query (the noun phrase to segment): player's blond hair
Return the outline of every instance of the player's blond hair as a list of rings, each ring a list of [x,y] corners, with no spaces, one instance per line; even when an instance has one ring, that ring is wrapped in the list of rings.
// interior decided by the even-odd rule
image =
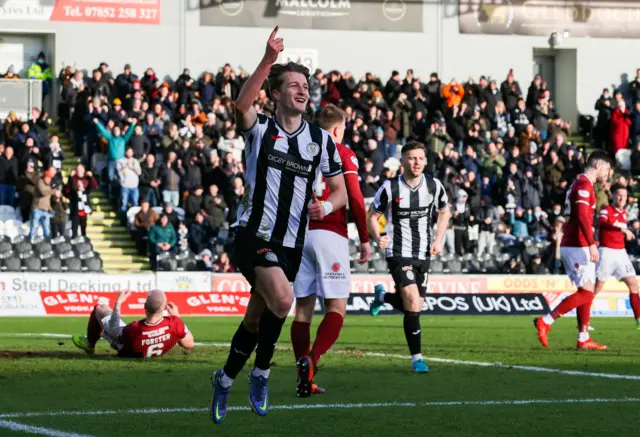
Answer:
[[[346,118],[346,113],[340,108],[332,104],[328,104],[319,111],[316,116],[316,124],[327,131],[331,131],[335,126],[344,122]]]

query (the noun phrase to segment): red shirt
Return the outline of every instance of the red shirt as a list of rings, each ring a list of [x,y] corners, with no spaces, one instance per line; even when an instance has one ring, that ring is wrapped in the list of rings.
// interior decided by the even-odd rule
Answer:
[[[175,316],[166,316],[160,321],[152,325],[147,323],[144,319],[133,322],[124,327],[120,337],[120,342],[124,347],[118,352],[118,356],[125,357],[150,357],[163,355],[173,348],[176,344],[186,336],[189,331],[181,319]]]
[[[342,172],[344,176],[349,205],[355,221],[361,243],[369,242],[369,236],[366,224],[366,213],[363,196],[360,187],[358,173],[358,162],[357,158],[352,150],[342,144],[336,143],[336,146],[342,161]],[[348,239],[347,224],[347,209],[344,207],[326,216],[320,221],[310,220],[309,225],[309,230],[321,229],[332,231]],[[324,176],[320,185],[322,193],[318,198],[321,202],[327,200],[331,193]]]
[[[628,218],[626,209],[619,210],[612,205],[608,205],[600,211],[600,219],[599,236],[600,246],[615,249],[625,249],[625,234],[622,230],[627,228]]]
[[[572,184],[569,189],[566,196],[564,215],[570,216],[564,228],[564,235],[562,239],[561,246],[566,247],[587,247],[596,243],[593,230],[594,212],[596,205],[596,199],[592,181],[584,174],[580,174]]]

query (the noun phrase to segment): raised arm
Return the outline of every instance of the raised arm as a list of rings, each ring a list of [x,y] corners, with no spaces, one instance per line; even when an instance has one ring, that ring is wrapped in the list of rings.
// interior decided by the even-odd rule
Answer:
[[[276,38],[276,34],[278,30],[278,25],[272,32],[268,40],[265,54],[254,72],[245,83],[242,88],[235,103],[236,115],[236,121],[239,131],[249,131],[257,121],[257,112],[253,106],[253,102],[257,97],[263,84],[267,79],[271,67],[276,61],[280,52],[284,50],[284,43],[282,38]]]
[[[436,206],[439,210],[438,214],[436,230],[436,234],[431,247],[431,255],[436,255],[442,252],[443,248],[443,241],[449,222],[451,215],[448,203],[448,198],[446,191],[441,183],[438,179],[435,179],[436,185],[436,193],[435,198]]]

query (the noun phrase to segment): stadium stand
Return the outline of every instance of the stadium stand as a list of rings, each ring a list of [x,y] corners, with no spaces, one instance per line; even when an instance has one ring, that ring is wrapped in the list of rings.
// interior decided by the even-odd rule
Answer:
[[[60,116],[54,127],[47,114],[35,108],[29,121],[22,121],[10,113],[0,130],[0,263],[3,270],[117,272],[141,271],[150,268],[166,271],[185,270],[233,271],[227,254],[233,235],[232,223],[244,191],[242,153],[245,143],[234,126],[233,101],[248,74],[226,65],[213,74],[205,72],[200,79],[186,71],[174,81],[160,81],[151,67],[139,78],[127,65],[118,76],[107,70],[86,79],[81,71],[66,66],[57,77],[61,92]],[[501,83],[481,76],[479,81],[443,83],[435,72],[424,82],[409,70],[403,78],[397,70],[386,83],[369,73],[358,81],[348,73],[315,71],[310,78],[310,100],[306,119],[312,120],[316,111],[329,102],[344,107],[349,117],[343,142],[355,151],[360,165],[361,188],[368,204],[382,182],[400,172],[399,149],[408,140],[422,141],[428,149],[428,171],[441,179],[449,197],[454,216],[446,235],[445,253],[432,260],[431,271],[446,273],[560,273],[557,243],[562,235],[562,210],[567,186],[581,172],[590,147],[607,148],[621,163],[617,179],[636,193],[636,178],[640,173],[640,106],[638,96],[630,96],[631,113],[622,103],[624,95],[606,90],[595,105],[599,117],[581,117],[577,136],[572,136],[572,125],[557,114],[543,78],[537,76],[524,93],[512,70]],[[383,255],[378,248],[372,260],[364,265],[357,264],[357,231],[351,222],[348,235],[353,242],[351,267],[356,273],[387,272]],[[274,108],[266,88],[255,103],[259,110],[270,115]],[[628,207],[632,230],[639,237],[638,208],[634,198]],[[610,185],[597,188],[598,206],[608,203]],[[39,194],[38,184],[48,173],[53,194]],[[41,223],[47,222],[54,239],[45,239]],[[638,252],[638,237],[627,248],[635,256]],[[39,206],[38,196],[50,198]]]

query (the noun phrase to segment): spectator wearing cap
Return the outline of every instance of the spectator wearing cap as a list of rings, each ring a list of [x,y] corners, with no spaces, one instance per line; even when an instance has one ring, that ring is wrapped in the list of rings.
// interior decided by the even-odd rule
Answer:
[[[44,173],[43,177],[38,180],[36,184],[33,199],[32,210],[30,224],[29,238],[32,239],[37,235],[38,226],[42,226],[44,237],[50,238],[51,196],[54,190],[51,186],[51,182],[56,172],[54,168],[49,168]]]
[[[41,142],[40,138],[37,133],[31,128],[30,123],[24,122],[20,125],[20,129],[13,138],[12,145],[16,151],[21,150],[25,147],[28,138],[32,138],[35,147],[41,147]]]
[[[138,206],[139,202],[139,177],[141,174],[141,169],[139,161],[134,156],[133,148],[127,148],[126,152],[124,157],[117,161],[117,168],[120,185],[120,212],[125,218],[130,203],[132,207]]]
[[[157,255],[164,252],[175,253],[177,248],[177,237],[176,230],[170,222],[166,214],[162,214],[159,220],[151,228],[149,232],[149,241],[151,254],[150,259],[152,266],[155,268],[157,264],[156,259]]]
[[[196,271],[206,271],[210,272],[213,271],[213,263],[212,259],[213,257],[211,251],[208,249],[204,249],[198,255],[200,259],[196,263]]]
[[[123,72],[116,77],[115,86],[115,90],[118,98],[124,101],[126,99],[133,93],[133,83],[139,78],[134,74],[132,73],[130,64],[125,64]]]
[[[19,78],[19,76],[15,74],[15,68],[13,64],[7,68],[7,69],[5,73],[2,77],[4,79],[18,80]]]
[[[389,102],[395,101],[398,96],[401,92],[402,80],[398,71],[393,70],[390,78],[385,85],[384,90],[384,99]]]
[[[107,161],[108,181],[108,193],[111,194],[111,184],[115,177],[117,164],[115,164],[125,156],[125,146],[133,134],[137,121],[134,119],[129,119],[130,124],[128,129],[124,135],[121,134],[121,128],[118,126],[114,126],[112,133],[95,117],[94,122],[100,134],[108,143]]]
[[[159,216],[156,211],[151,208],[148,200],[142,199],[140,206],[141,208],[134,218],[135,236],[136,241],[139,252],[147,252],[146,248],[148,247],[148,235],[151,228],[158,220]]]
[[[14,206],[15,202],[16,187],[18,183],[18,177],[19,171],[18,161],[14,154],[14,149],[10,146],[8,146],[4,149],[4,153],[0,154],[0,205],[5,205]]]
[[[114,121],[115,124],[121,127],[126,123],[127,117],[126,111],[122,107],[122,102],[120,98],[115,98],[112,102],[112,108],[109,113],[109,119]]]
[[[53,77],[53,72],[50,66],[46,61],[46,57],[43,51],[40,51],[35,62],[31,64],[28,70],[27,75],[28,79],[42,80],[42,94],[43,99],[48,95],[51,85],[51,81]]]

